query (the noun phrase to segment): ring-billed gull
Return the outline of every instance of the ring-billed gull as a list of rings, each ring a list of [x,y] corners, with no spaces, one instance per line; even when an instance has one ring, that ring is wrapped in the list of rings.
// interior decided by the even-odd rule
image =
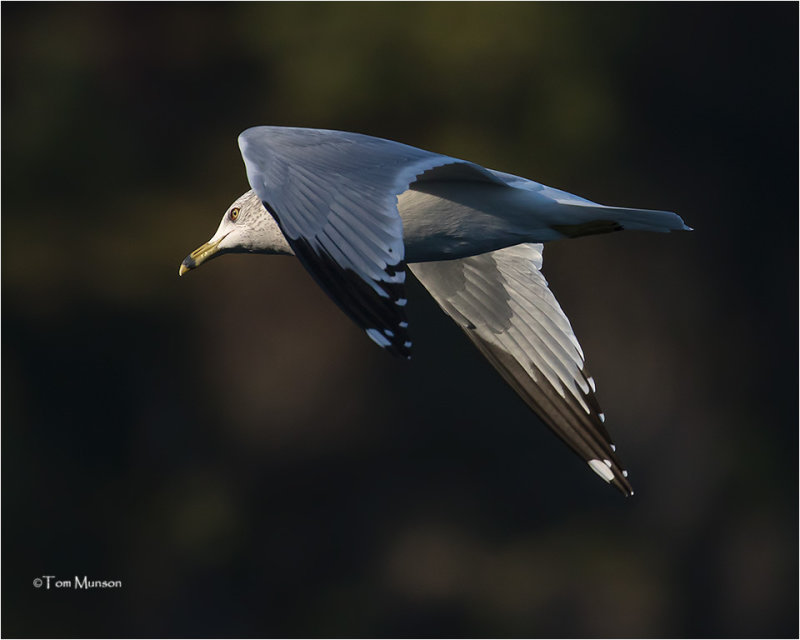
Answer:
[[[373,341],[394,355],[410,358],[411,342],[406,314],[405,273],[406,265],[532,410],[604,480],[630,496],[633,492],[604,424],[605,417],[595,398],[595,381],[585,371],[583,352],[569,322],[541,274],[543,242],[622,230],[672,231],[689,229],[678,215],[670,212],[604,206],[523,178],[392,141],[349,132],[264,126],[247,129],[238,137],[251,189],[229,206],[215,235],[182,261],[180,275],[223,253],[240,252],[295,255],[327,294]]]

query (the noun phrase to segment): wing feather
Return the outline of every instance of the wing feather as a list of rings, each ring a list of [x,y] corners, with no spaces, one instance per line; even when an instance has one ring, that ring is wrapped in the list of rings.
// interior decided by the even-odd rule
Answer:
[[[446,313],[454,319],[483,354],[523,399],[562,440],[584,459],[595,472],[628,496],[633,492],[603,422],[604,416],[595,397],[593,380],[586,374],[583,353],[570,324],[540,271],[542,263],[542,244],[523,244],[480,255],[457,260],[410,264],[410,268]]]
[[[468,179],[504,183],[501,178],[474,164],[387,140],[346,132],[278,127],[255,127],[242,132],[239,141],[250,184],[273,217],[303,266],[342,310],[365,331],[370,338],[393,354],[409,357],[411,343],[405,309],[405,270],[402,222],[397,209],[397,197],[420,175],[448,175],[453,179]],[[447,166],[458,167],[441,174]]]

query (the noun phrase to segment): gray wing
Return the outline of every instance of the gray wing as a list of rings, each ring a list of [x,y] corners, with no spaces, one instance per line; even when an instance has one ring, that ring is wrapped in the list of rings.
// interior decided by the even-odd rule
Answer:
[[[541,274],[542,244],[522,244],[489,253],[458,260],[410,264],[410,268],[446,313],[454,319],[472,341],[537,415],[599,475],[627,495],[634,493],[614,452],[615,448],[603,424],[604,416],[595,398],[595,383],[585,372],[583,353],[568,320]]]
[[[365,330],[371,339],[395,355],[409,357],[411,344],[405,312],[405,267],[402,223],[397,208],[397,198],[420,174],[448,165],[461,165],[471,178],[499,182],[499,178],[477,165],[390,141],[347,132],[277,127],[253,127],[238,137],[250,184],[278,224],[297,257],[318,283],[349,317]]]

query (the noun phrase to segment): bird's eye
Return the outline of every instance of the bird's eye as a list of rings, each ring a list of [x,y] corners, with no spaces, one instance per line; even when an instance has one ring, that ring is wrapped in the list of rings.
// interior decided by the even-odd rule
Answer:
[[[234,222],[238,219],[239,214],[240,210],[237,206],[230,210],[229,216],[230,220]]]

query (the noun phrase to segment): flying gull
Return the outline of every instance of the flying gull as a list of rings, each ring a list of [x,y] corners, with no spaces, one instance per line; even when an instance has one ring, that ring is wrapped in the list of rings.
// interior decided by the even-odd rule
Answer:
[[[182,261],[180,275],[224,253],[294,254],[322,289],[376,343],[394,356],[409,358],[412,346],[406,313],[406,265],[531,409],[604,480],[628,496],[634,493],[604,424],[605,417],[595,397],[595,381],[585,370],[583,352],[569,322],[541,273],[543,242],[623,230],[667,231],[690,230],[679,216],[670,212],[605,206],[523,178],[392,141],[355,133],[314,129],[259,126],[244,131],[238,138],[251,188],[228,208],[215,235]]]

